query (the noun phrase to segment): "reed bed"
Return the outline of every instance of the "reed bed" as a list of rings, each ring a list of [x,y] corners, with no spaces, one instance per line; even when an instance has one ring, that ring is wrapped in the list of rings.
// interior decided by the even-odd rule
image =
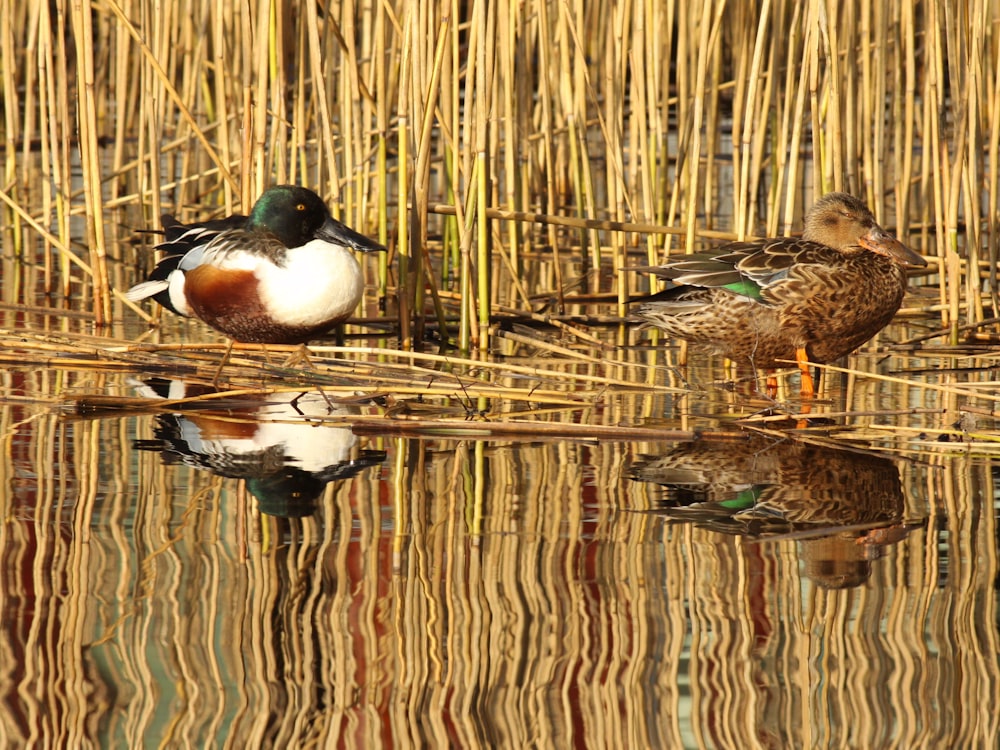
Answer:
[[[839,188],[864,197],[880,221],[936,261],[926,282],[935,289],[942,326],[955,338],[959,327],[998,316],[996,207],[1000,201],[1000,47],[995,36],[1000,0],[943,3],[763,0],[755,3],[601,2],[342,3],[276,2],[109,0],[78,4],[1,0],[0,5],[3,182],[0,186],[4,301],[34,303],[39,291],[81,299],[101,326],[129,314],[111,293],[136,279],[133,233],[169,210],[188,220],[242,210],[271,182],[305,183],[330,199],[341,219],[391,244],[393,253],[369,273],[379,298],[398,309],[400,347],[419,346],[428,316],[445,328],[447,294],[457,299],[457,319],[446,328],[463,351],[489,348],[496,305],[532,310],[533,251],[541,248],[556,261],[546,289],[565,310],[580,279],[586,292],[608,293],[619,317],[639,281],[625,270],[631,253],[650,263],[715,237],[789,232],[816,195]],[[42,265],[46,271],[38,285],[20,283],[23,264]]]
[[[326,416],[309,415],[308,422],[350,427],[359,434],[518,440],[691,440],[697,437],[756,433],[885,453],[918,462],[941,454],[994,456],[1000,453],[1000,399],[992,377],[996,356],[950,349],[939,355],[892,353],[889,372],[879,372],[872,364],[854,360],[851,367],[824,366],[824,391],[817,400],[800,401],[793,379],[782,379],[777,401],[742,392],[763,386],[739,380],[731,388],[705,388],[703,380],[731,377],[704,367],[690,384],[663,353],[651,348],[601,348],[588,341],[551,342],[501,331],[506,353],[489,358],[397,350],[362,341],[339,346],[311,345],[306,360],[300,347],[237,345],[229,352],[227,343],[138,343],[126,339],[60,330],[33,332],[0,327],[0,366],[14,371],[47,373],[63,387],[37,387],[6,398],[73,420],[187,412],[223,412],[246,401],[266,401],[284,394],[320,393],[330,404],[355,407]],[[136,396],[134,389],[148,378],[169,378],[207,387],[207,391],[179,401]],[[883,358],[886,352],[858,356]]]
[[[758,745],[990,746],[997,738],[995,653],[997,550],[995,461],[1000,449],[995,379],[1000,151],[1000,0],[936,3],[811,0],[461,3],[190,0],[0,0],[0,383],[1,474],[10,490],[0,543],[5,572],[7,703],[0,734],[12,746],[44,734],[66,744],[280,745],[460,746],[604,744],[609,746]],[[667,347],[623,346],[628,299],[647,282],[626,270],[724,239],[792,232],[816,195],[837,188],[863,196],[880,221],[932,261],[901,318],[936,318],[892,348],[879,341],[823,375],[832,394],[800,407],[783,381],[778,403],[762,404],[724,389],[689,387]],[[311,345],[308,363],[290,349],[237,346],[220,372],[226,345],[204,328],[171,321],[143,338],[128,334],[146,314],[119,296],[151,266],[149,234],[166,211],[187,222],[245,210],[269,183],[303,183],[327,197],[338,218],[388,244],[391,252],[366,267],[370,291],[340,346]],[[893,548],[872,537],[828,540],[791,535],[753,539],[666,520],[657,487],[628,479],[628,462],[704,433],[743,432],[890,457],[906,467]],[[295,521],[262,516],[246,484],[135,449],[135,414],[226,411],[228,402],[313,391],[357,410],[325,420],[386,451],[383,467],[325,486],[317,515]],[[134,382],[153,375],[221,386],[219,392],[171,402],[134,396]],[[854,589],[828,586],[841,557],[871,582]]]

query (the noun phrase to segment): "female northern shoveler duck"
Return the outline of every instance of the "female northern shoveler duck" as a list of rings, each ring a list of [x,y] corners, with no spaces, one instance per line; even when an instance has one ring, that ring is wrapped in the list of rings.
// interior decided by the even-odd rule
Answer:
[[[738,362],[769,370],[781,366],[781,359],[798,361],[802,374],[802,394],[814,392],[807,362],[828,363],[855,350],[888,324],[901,305],[907,285],[906,268],[926,265],[926,261],[882,229],[862,201],[843,193],[830,193],[815,203],[806,216],[803,238],[776,238],[728,244],[714,251],[681,256],[649,271],[680,285],[646,299],[634,315],[670,334]]]
[[[237,341],[249,343],[295,344],[307,341],[346,319],[359,304],[364,284],[360,266],[350,249],[366,252],[386,249],[332,218],[326,205],[316,193],[298,186],[282,185],[268,189],[255,204],[249,217],[235,215],[225,219],[185,225],[166,215],[163,220],[166,241],[156,247],[166,252],[147,280],[131,288],[125,296],[134,302],[150,297],[177,314],[199,319]]]

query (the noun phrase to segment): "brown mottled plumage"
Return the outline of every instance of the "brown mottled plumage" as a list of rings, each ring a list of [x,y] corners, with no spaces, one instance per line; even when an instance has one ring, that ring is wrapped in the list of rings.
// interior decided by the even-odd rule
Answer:
[[[754,437],[745,439],[715,440],[705,439],[679,444],[664,454],[637,459],[627,472],[632,479],[664,485],[672,489],[663,503],[679,510],[678,517],[697,518],[727,518],[769,524],[781,532],[804,527],[839,527],[848,525],[890,523],[900,520],[903,508],[903,495],[898,470],[889,459],[859,450],[844,450],[794,441]]]
[[[776,238],[728,244],[714,251],[681,256],[650,272],[681,285],[649,298],[634,312],[637,317],[675,336],[736,361],[770,369],[781,365],[780,359],[827,363],[855,350],[888,324],[901,305],[907,284],[906,268],[926,265],[925,260],[882,229],[862,201],[843,193],[829,193],[816,203],[806,215],[803,238]]]
[[[662,456],[638,458],[627,473],[633,480],[658,484],[666,487],[661,502],[665,515],[719,532],[764,537],[792,535],[799,539],[799,550],[807,576],[826,589],[862,584],[871,574],[871,561],[883,555],[886,547],[904,537],[914,526],[903,521],[904,499],[898,468],[888,459],[859,450],[843,450],[788,440],[774,441],[763,438],[743,440],[701,440],[678,445]]]

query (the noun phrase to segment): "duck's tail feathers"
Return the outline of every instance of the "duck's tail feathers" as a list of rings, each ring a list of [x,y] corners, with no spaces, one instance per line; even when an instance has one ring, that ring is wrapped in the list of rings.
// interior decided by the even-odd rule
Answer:
[[[138,284],[130,288],[124,295],[129,301],[136,302],[149,298],[166,291],[169,287],[169,283],[167,279],[152,279]]]

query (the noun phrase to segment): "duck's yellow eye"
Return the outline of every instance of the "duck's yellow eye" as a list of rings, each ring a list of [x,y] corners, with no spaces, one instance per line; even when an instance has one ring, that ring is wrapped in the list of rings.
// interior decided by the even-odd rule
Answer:
[[[307,210],[305,204],[300,203],[296,205],[296,210],[301,211]]]

